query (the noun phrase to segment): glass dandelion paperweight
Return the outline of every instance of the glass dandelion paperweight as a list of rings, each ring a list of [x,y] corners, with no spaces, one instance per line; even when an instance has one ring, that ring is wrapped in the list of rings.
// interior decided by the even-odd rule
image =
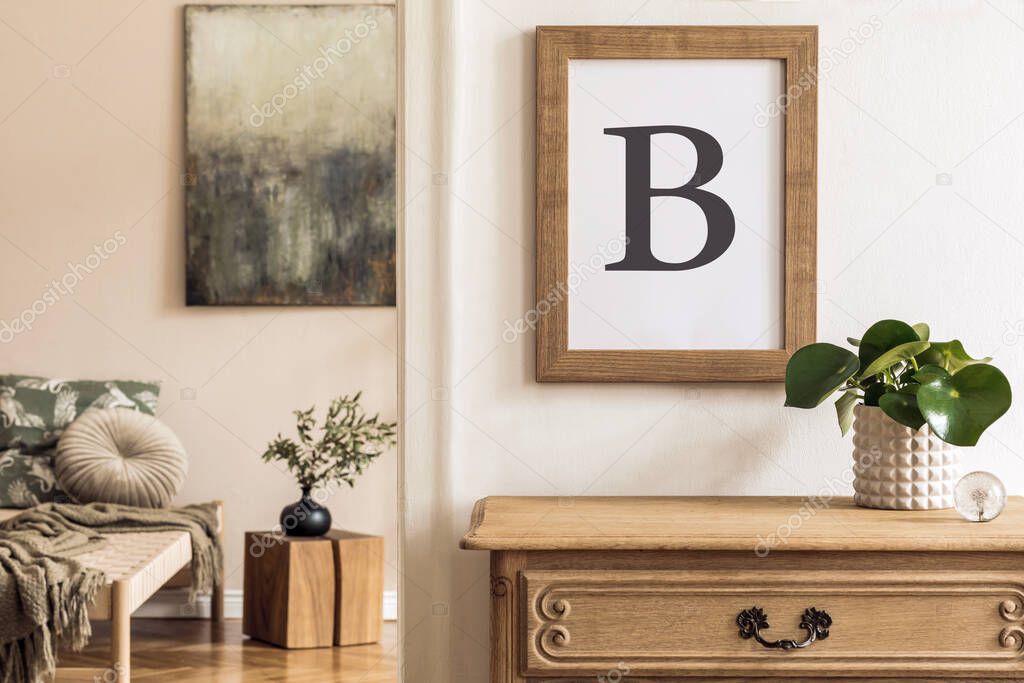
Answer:
[[[993,474],[982,471],[974,471],[961,478],[957,484],[954,491],[956,510],[966,519],[973,522],[987,522],[997,517],[1005,507],[1006,501],[1006,493],[1002,482]]]

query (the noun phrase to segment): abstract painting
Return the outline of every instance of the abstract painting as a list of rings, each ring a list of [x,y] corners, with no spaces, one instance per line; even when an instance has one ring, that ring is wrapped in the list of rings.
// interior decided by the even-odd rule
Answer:
[[[234,6],[187,6],[185,10],[187,169],[185,174],[187,246],[186,299],[188,305],[395,305],[395,187],[396,34],[394,8],[386,5]]]

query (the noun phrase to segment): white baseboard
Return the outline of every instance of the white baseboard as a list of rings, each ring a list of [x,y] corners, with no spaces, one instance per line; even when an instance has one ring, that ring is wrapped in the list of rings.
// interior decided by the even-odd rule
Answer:
[[[188,604],[188,589],[165,589],[158,592],[134,613],[132,617],[149,618],[199,618],[206,619],[210,618],[210,595],[200,595],[195,604]],[[225,594],[225,618],[239,620],[242,616],[242,589],[226,589]],[[385,591],[383,598],[383,617],[385,621],[397,621],[397,591]]]
[[[210,606],[211,600],[209,595],[200,595],[194,604],[188,603],[188,589],[174,588],[160,590],[138,609],[133,613],[133,617],[148,618],[210,618]],[[225,618],[242,618],[242,591],[238,589],[226,589],[225,594]]]
[[[384,621],[397,621],[398,617],[398,600],[397,591],[385,591],[383,598],[383,617]]]

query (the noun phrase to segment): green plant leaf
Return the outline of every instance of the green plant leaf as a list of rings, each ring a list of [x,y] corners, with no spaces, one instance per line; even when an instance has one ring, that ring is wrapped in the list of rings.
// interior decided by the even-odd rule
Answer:
[[[866,368],[884,353],[900,345],[912,342],[921,342],[918,334],[911,326],[904,322],[896,320],[882,320],[874,324],[866,331],[861,340],[858,352],[860,367]]]
[[[851,337],[847,337],[847,339],[848,343],[855,347],[859,347],[861,340],[856,338]]]
[[[958,339],[947,342],[933,342],[930,347],[917,358],[918,365],[930,364],[938,366],[954,374],[963,368],[974,364],[987,363],[991,361],[991,357],[976,359],[967,354],[962,344]]]
[[[861,373],[860,377],[863,378],[877,374],[901,362],[909,360],[929,348],[929,342],[923,341],[906,342],[888,350],[875,358]]]
[[[918,323],[911,326],[917,334],[919,339],[922,341],[929,341],[930,331],[929,326],[925,323]]]
[[[917,398],[913,394],[900,391],[883,395],[879,400],[879,407],[891,418],[897,422],[915,430],[919,429],[926,422],[918,407]]]
[[[893,383],[902,390],[905,387],[911,382],[915,370],[911,363],[905,363],[901,367],[894,369]]]
[[[887,393],[896,391],[894,386],[881,382],[869,385],[866,389],[864,396],[864,404],[867,406],[873,406],[877,407],[879,404],[880,397]]]
[[[1013,399],[1009,383],[1001,371],[989,365],[976,364],[965,367],[951,376],[938,377],[921,386],[917,394],[918,407],[934,433],[948,443],[960,446],[973,446],[987,428],[1008,410]]]
[[[841,395],[835,403],[838,421],[843,437],[847,434],[854,420],[854,408],[858,400],[858,396],[855,390],[848,390]]]
[[[936,365],[922,365],[913,375],[914,380],[921,384],[925,384],[935,379],[947,378],[951,375],[942,368]]]
[[[790,407],[813,408],[838,389],[849,379],[855,375],[859,366],[857,356],[847,350],[832,344],[815,342],[796,351],[787,364],[785,381],[786,397],[785,405]]]

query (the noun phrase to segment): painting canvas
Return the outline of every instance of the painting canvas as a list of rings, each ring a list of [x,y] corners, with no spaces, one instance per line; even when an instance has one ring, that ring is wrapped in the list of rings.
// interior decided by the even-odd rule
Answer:
[[[232,6],[186,6],[187,171],[185,175],[187,238],[186,300],[189,305],[395,305],[395,163],[396,41],[394,7],[381,5],[317,6]]]

